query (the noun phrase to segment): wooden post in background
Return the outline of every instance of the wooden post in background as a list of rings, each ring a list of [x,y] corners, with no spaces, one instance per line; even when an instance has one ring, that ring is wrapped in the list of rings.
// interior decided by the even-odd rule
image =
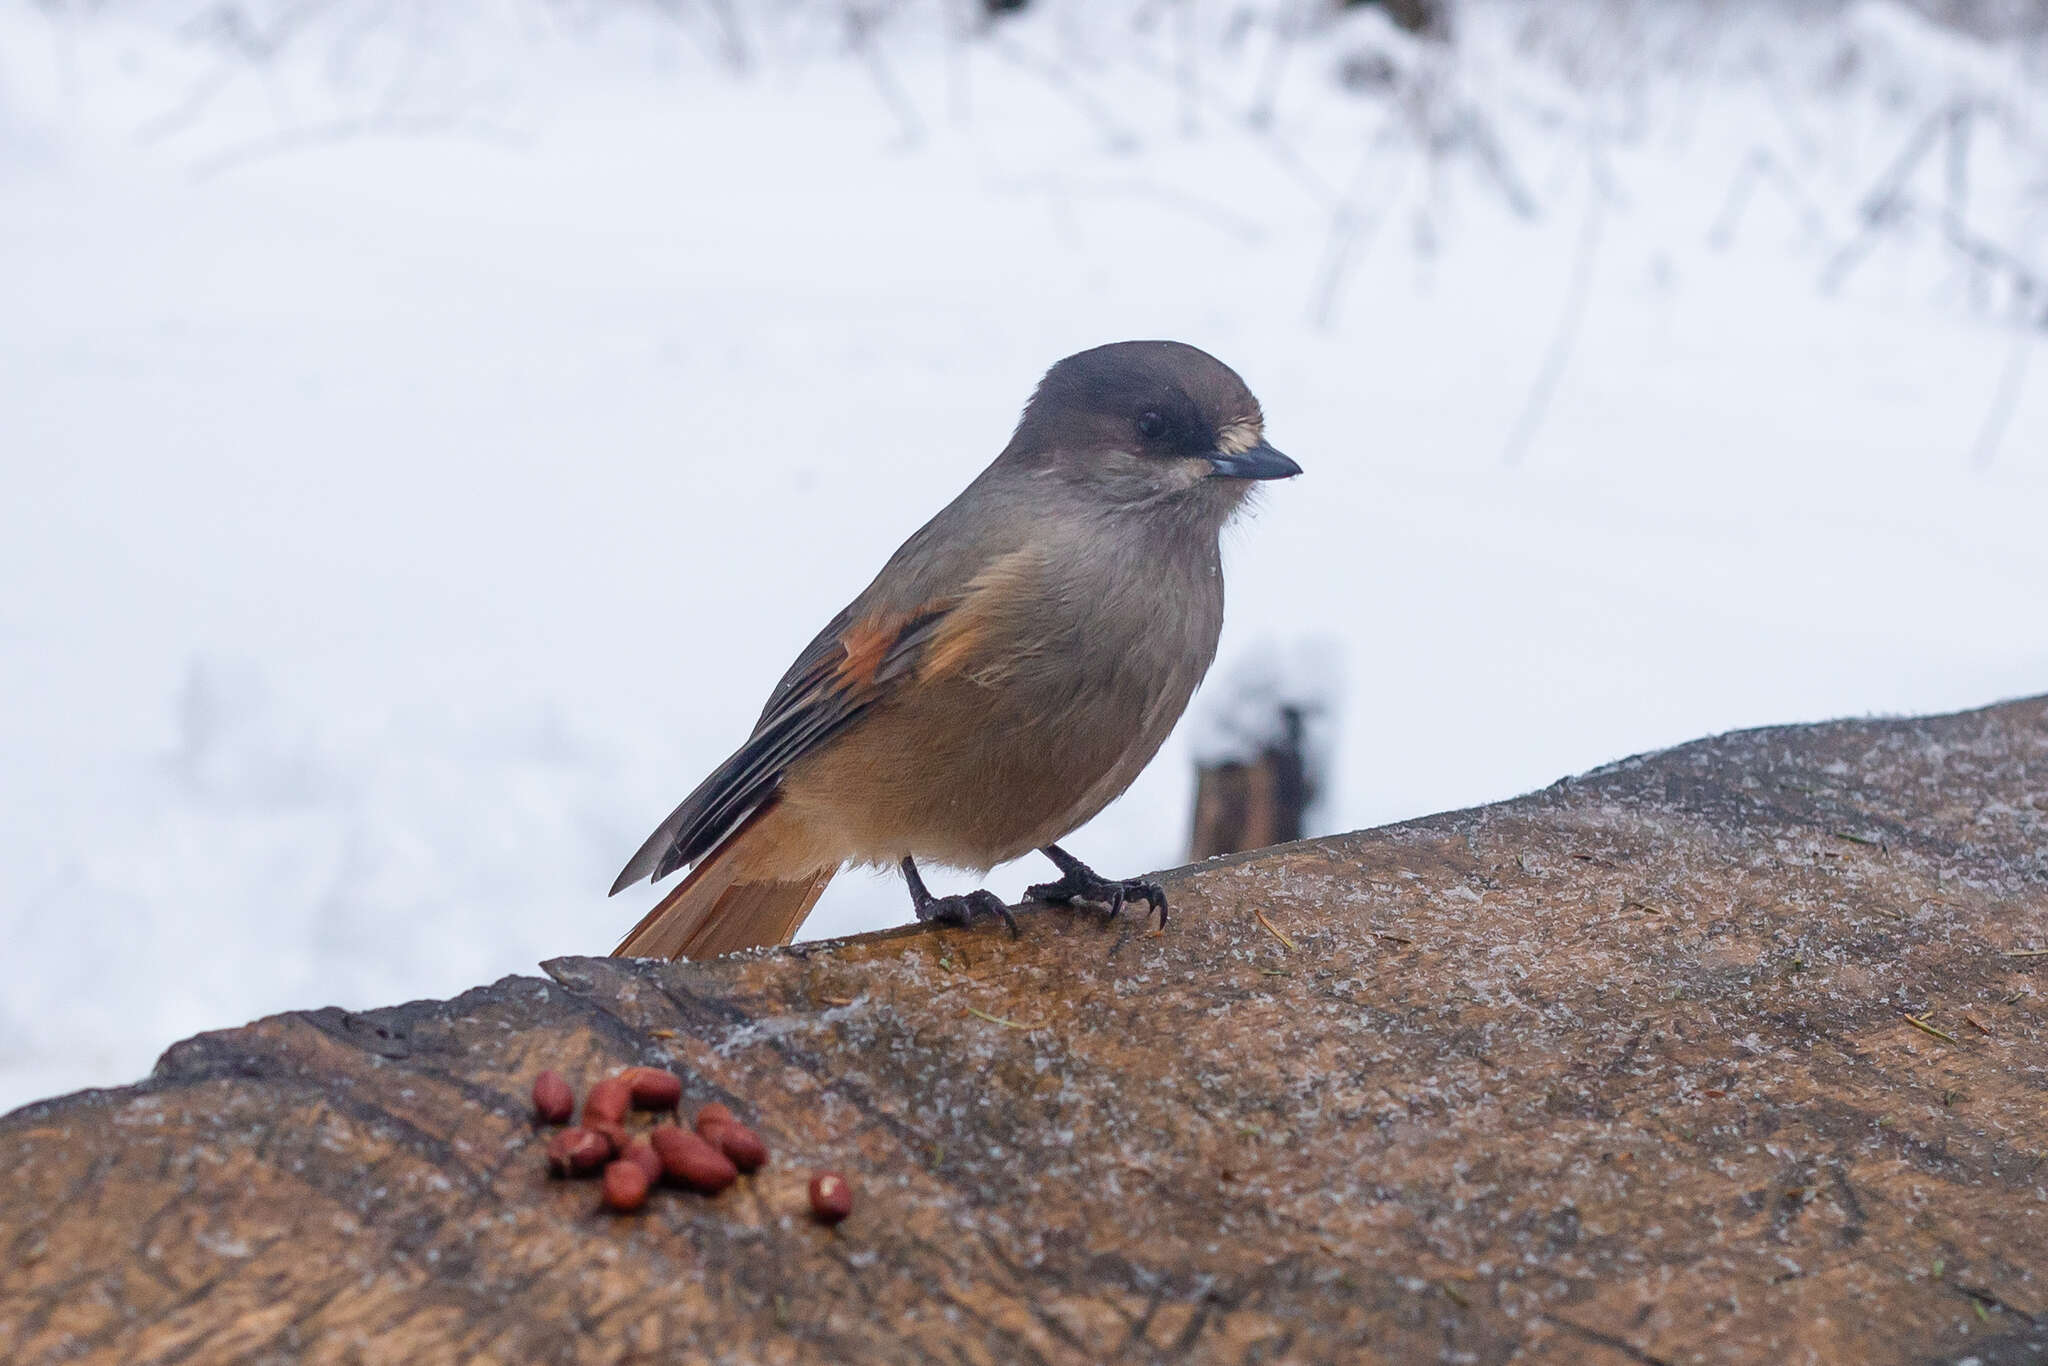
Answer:
[[[1190,855],[1191,862],[1302,838],[1304,815],[1313,797],[1304,747],[1305,718],[1301,706],[1282,704],[1277,738],[1263,746],[1252,759],[1214,762],[1199,767]]]

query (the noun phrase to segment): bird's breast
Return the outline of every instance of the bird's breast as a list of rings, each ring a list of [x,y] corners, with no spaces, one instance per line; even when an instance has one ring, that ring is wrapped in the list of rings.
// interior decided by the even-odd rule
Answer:
[[[790,800],[839,830],[850,859],[880,863],[913,854],[960,866],[985,868],[1056,840],[1094,815],[1134,780],[1170,732],[1213,658],[1222,619],[1222,587],[1214,556],[1163,553],[1150,546],[1105,544],[1035,547],[990,566],[953,609],[959,625],[935,642],[932,657],[939,663],[790,779]]]

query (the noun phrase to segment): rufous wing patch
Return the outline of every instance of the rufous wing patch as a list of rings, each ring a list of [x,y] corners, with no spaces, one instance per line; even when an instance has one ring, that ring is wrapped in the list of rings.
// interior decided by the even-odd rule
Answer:
[[[903,675],[919,659],[954,607],[955,600],[941,597],[911,612],[876,614],[856,622],[838,637],[843,656],[830,675],[829,690],[837,694],[856,695],[882,687]]]
[[[910,618],[906,614],[865,618],[850,627],[840,636],[844,657],[835,672],[835,681],[842,685],[872,687],[884,661]]]

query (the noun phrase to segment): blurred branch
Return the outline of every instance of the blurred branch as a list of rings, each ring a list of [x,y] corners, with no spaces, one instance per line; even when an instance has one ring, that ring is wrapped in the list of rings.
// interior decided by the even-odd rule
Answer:
[[[949,121],[956,127],[964,125],[970,120],[972,107],[969,59],[976,15],[980,7],[976,0],[952,0],[951,9],[959,15],[957,21],[947,25],[945,40],[946,104]]]
[[[1709,245],[1716,250],[1725,250],[1733,244],[1736,230],[1759,186],[1774,186],[1799,215],[1802,226],[1809,238],[1825,236],[1825,216],[1811,195],[1772,152],[1759,146],[1750,152],[1732,180],[1722,210],[1708,234]]]
[[[1064,96],[1093,121],[1102,134],[1107,150],[1119,153],[1133,152],[1140,144],[1140,139],[1110,111],[1108,107],[1071,74],[1064,64],[1035,54],[1012,41],[1004,34],[996,31],[986,40],[990,51],[1010,62],[1019,69],[1036,76],[1050,88]]]
[[[235,64],[224,62],[191,86],[178,104],[137,128],[134,135],[139,143],[150,145],[181,133],[194,124],[214,101],[245,68]]]
[[[722,34],[727,59],[735,71],[746,71],[752,63],[744,31],[732,0],[705,0],[706,8],[710,11]]]
[[[1943,237],[1954,250],[1983,271],[2006,276],[2016,299],[2024,303],[2044,298],[2044,282],[2031,265],[2002,245],[1972,231],[1946,214],[1938,216]],[[1935,217],[1916,204],[1908,202],[1900,206],[1901,213],[1917,213],[1924,217]],[[2033,320],[2035,326],[2048,328],[2048,310]]]
[[[1884,232],[1912,221],[1924,222],[1971,267],[1986,276],[2004,276],[2016,302],[2025,307],[2048,297],[2048,285],[2034,267],[2012,250],[1972,229],[1966,221],[1968,149],[1971,125],[1981,113],[1998,113],[1997,107],[1986,101],[1964,98],[1937,109],[1916,127],[1891,165],[1866,196],[1859,211],[1863,226],[1857,236],[1835,253],[1821,274],[1820,289],[1834,293],[1876,246]],[[1944,142],[1947,148],[1944,202],[1938,211],[1928,209],[1906,188],[1917,170]],[[2048,328],[2048,308],[2032,319],[2035,326]]]
[[[1221,233],[1243,247],[1254,247],[1266,241],[1268,234],[1265,224],[1226,205],[1174,186],[1143,178],[1094,182],[1059,176],[1051,176],[1021,183],[1020,188],[1063,198],[1117,198],[1150,203]]]
[[[1521,461],[1545,417],[1574,350],[1587,308],[1595,264],[1602,235],[1609,192],[1608,174],[1596,144],[1589,141],[1587,153],[1588,199],[1572,267],[1572,273],[1553,337],[1517,422],[1511,430],[1503,450],[1503,464],[1514,466]]]
[[[1819,285],[1824,292],[1833,293],[1876,244],[1879,233],[1902,216],[1905,208],[1905,185],[1937,144],[1940,136],[1973,108],[1973,101],[1958,100],[1934,110],[1914,129],[1887,170],[1881,175],[1864,198],[1858,212],[1863,229],[1835,254],[1823,271]]]
[[[876,17],[856,3],[848,2],[843,10],[850,44],[866,63],[880,93],[902,125],[904,145],[913,146],[922,141],[925,134],[925,125],[912,100],[887,63],[875,38],[879,24]]]
[[[218,42],[252,63],[268,62],[281,52],[295,35],[309,26],[313,19],[335,6],[337,0],[300,0],[281,8],[267,29],[259,27],[245,7],[235,4],[214,4],[186,25],[183,31],[186,36]]]
[[[193,84],[179,104],[136,129],[135,136],[144,146],[158,142],[190,128],[235,79],[252,68],[269,64],[317,18],[333,8],[334,0],[303,0],[283,8],[267,28],[260,28],[239,5],[217,5],[181,27],[183,37],[217,45],[227,50],[213,70]]]
[[[1234,124],[1240,120],[1256,146],[1273,160],[1305,194],[1324,206],[1338,201],[1338,192],[1292,143],[1278,135],[1270,121],[1258,118],[1255,111],[1237,114],[1229,94],[1198,78],[1189,89],[1180,71],[1168,69],[1141,49],[1126,54],[1132,68],[1164,84],[1172,85],[1185,98],[1193,97],[1208,105],[1221,123]]]
[[[1299,42],[1300,34],[1306,23],[1302,8],[1315,0],[1292,0],[1282,5],[1273,25],[1274,35],[1255,85],[1255,92],[1246,111],[1246,120],[1254,129],[1267,129],[1272,125],[1284,71]]]
[[[1338,296],[1355,254],[1372,241],[1397,200],[1412,163],[1404,157],[1391,184],[1380,185],[1378,194],[1367,196],[1364,183],[1369,172],[1378,164],[1384,151],[1393,142],[1397,124],[1390,119],[1369,141],[1349,187],[1333,209],[1322,263],[1312,294],[1310,321],[1321,330],[1334,324]]]
[[[1461,105],[1453,117],[1453,136],[1470,149],[1484,176],[1493,183],[1517,217],[1527,220],[1537,217],[1537,203],[1513,165],[1490,120],[1474,105],[1468,102]]]
[[[703,0],[703,7],[709,14],[716,33],[715,41],[708,42],[683,20],[685,8],[691,4],[691,0],[649,0],[650,5],[698,43],[716,60],[722,62],[737,74],[744,74],[751,68],[752,60],[744,29],[730,0]]]
[[[509,150],[525,150],[528,139],[511,130],[480,123],[457,115],[436,114],[423,116],[354,118],[292,130],[234,145],[216,154],[196,161],[189,169],[194,180],[205,180],[248,164],[311,148],[379,137],[403,138],[453,134]]]
[[[1971,454],[1971,466],[1979,471],[1988,469],[1992,464],[2023,389],[2025,374],[2036,340],[2030,330],[2018,329],[2009,356]]]
[[[1200,132],[1201,86],[1198,67],[1199,30],[1196,0],[1179,0],[1175,10],[1179,17],[1180,49],[1177,74],[1182,106],[1181,118],[1183,135],[1193,136]]]

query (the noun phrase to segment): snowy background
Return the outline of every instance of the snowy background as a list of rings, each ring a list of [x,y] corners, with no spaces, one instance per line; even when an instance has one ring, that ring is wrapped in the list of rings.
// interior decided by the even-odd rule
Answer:
[[[1305,477],[1274,489],[1230,541],[1230,622],[1206,706],[1289,659],[1332,708],[1336,741],[1320,826],[1347,829],[1510,796],[1616,757],[1736,726],[1959,708],[2048,688],[2048,369],[2040,360],[2048,262],[2048,42],[1941,28],[1900,5],[1467,1],[1448,45],[1302,0],[1049,0],[988,26],[966,4],[82,1],[0,4],[0,1104],[139,1076],[175,1037],[285,1008],[448,994],[555,954],[606,952],[652,897],[603,893],[640,838],[740,738],[787,660],[902,539],[992,457],[1046,364],[1099,341],[1164,335],[1206,346],[1244,373]],[[1078,854],[1120,874],[1179,863],[1186,841],[1198,714],[1127,797],[1071,841]],[[806,934],[836,935],[908,917],[896,880],[851,873],[834,884]],[[1044,871],[1027,862],[990,880],[1008,896]]]

